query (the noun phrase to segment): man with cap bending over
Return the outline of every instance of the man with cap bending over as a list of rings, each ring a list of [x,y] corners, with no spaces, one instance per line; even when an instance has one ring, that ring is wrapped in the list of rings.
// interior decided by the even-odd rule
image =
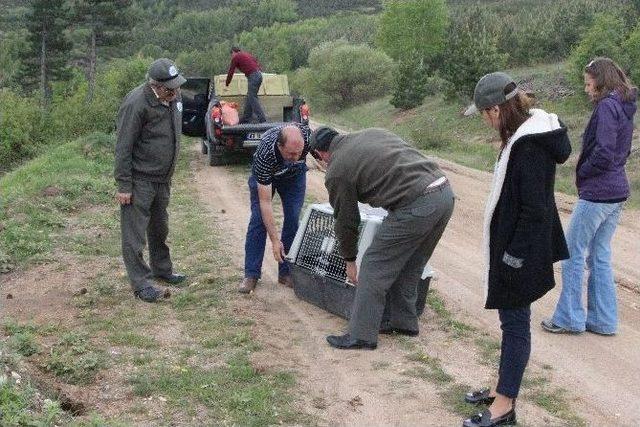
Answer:
[[[454,204],[454,196],[447,179],[436,163],[423,155],[396,135],[384,129],[368,129],[348,134],[339,134],[329,127],[321,127],[312,133],[310,145],[313,154],[328,164],[325,182],[335,219],[335,233],[340,245],[341,253],[346,262],[346,270],[349,280],[357,286],[347,333],[343,335],[329,335],[327,340],[331,346],[341,349],[376,349],[378,333],[414,336],[418,334],[418,320],[416,312],[417,286],[424,268],[450,219]],[[388,213],[363,257],[359,273],[356,264],[360,219],[358,202],[386,209]],[[381,325],[387,294],[389,298],[390,316],[388,324]]]
[[[309,151],[309,130],[306,126],[292,123],[272,128],[264,133],[253,158],[252,169],[248,182],[250,193],[251,215],[247,231],[245,245],[245,265],[244,278],[237,290],[241,293],[251,293],[255,288],[260,277],[267,235],[271,242],[273,256],[278,263],[278,282],[288,287],[293,287],[289,266],[284,257],[293,242],[298,226],[299,216],[304,200],[306,185],[306,156]],[[272,198],[276,190],[281,198],[283,210],[283,219],[282,234],[278,235],[273,213]]]
[[[121,206],[121,230],[123,258],[135,297],[147,302],[155,302],[162,293],[152,285],[154,277],[170,284],[177,285],[185,280],[186,276],[174,272],[166,240],[168,233],[168,217],[167,208],[170,196],[170,186],[180,147],[182,108],[179,87],[187,81],[178,71],[174,63],[163,57],[153,62],[148,72],[147,81],[127,94],[122,103],[117,118],[117,142],[115,152],[115,178],[117,185],[117,199]],[[149,243],[150,268],[144,259],[143,253],[147,238]]]

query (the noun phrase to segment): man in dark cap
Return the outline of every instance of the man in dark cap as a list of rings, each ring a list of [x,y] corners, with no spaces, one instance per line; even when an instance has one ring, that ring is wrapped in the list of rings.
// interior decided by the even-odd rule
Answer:
[[[249,123],[254,113],[260,123],[266,122],[266,117],[258,98],[257,94],[263,79],[260,64],[256,58],[248,52],[242,50],[235,46],[231,48],[231,60],[225,84],[228,87],[232,79],[236,68],[245,74],[248,84],[247,94],[244,107],[243,114],[239,123]]]
[[[454,196],[447,179],[436,163],[426,157],[395,134],[383,129],[368,129],[348,134],[340,134],[328,127],[321,127],[311,134],[310,151],[328,164],[325,183],[334,212],[336,235],[340,244],[341,253],[346,262],[347,276],[357,287],[347,333],[340,336],[331,335],[326,338],[331,346],[342,349],[376,349],[378,333],[397,333],[412,336],[418,335],[418,320],[416,312],[417,285],[424,267],[431,256],[452,214],[454,202]],[[359,273],[356,264],[360,218],[358,202],[386,209],[388,213],[363,257]],[[390,305],[390,318],[388,324],[381,325],[387,293]]]
[[[147,82],[132,90],[124,99],[117,116],[117,142],[115,152],[115,178],[117,185],[117,199],[121,206],[122,253],[129,279],[136,297],[147,302],[155,302],[161,294],[153,285],[153,277],[174,285],[184,282],[186,276],[174,272],[166,240],[168,233],[168,217],[167,208],[170,196],[170,186],[180,147],[182,108],[179,87],[187,81],[178,71],[174,63],[163,57],[153,62],[148,71]],[[144,260],[143,253],[147,238],[149,243],[150,267]]]

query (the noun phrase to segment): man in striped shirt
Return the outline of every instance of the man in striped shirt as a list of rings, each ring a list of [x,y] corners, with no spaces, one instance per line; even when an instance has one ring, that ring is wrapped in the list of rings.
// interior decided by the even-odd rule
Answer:
[[[288,263],[283,259],[290,247],[297,231],[299,216],[304,200],[306,185],[306,156],[309,151],[309,129],[305,125],[289,124],[267,130],[262,136],[260,144],[254,155],[252,169],[248,182],[250,191],[251,213],[245,244],[245,267],[244,278],[238,289],[240,293],[249,293],[253,291],[260,276],[267,235],[271,241],[273,256],[279,264],[278,282],[292,288],[292,282]],[[282,202],[284,217],[282,232],[279,237],[275,224],[272,205],[272,196],[277,191]]]

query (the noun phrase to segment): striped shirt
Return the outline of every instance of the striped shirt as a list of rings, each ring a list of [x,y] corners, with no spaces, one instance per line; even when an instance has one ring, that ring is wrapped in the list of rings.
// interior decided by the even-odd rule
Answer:
[[[285,162],[277,146],[278,137],[281,130],[284,126],[278,126],[270,129],[263,134],[259,145],[253,157],[252,172],[258,183],[264,185],[270,185],[274,179],[284,179],[292,177],[302,170],[306,170],[306,156],[309,151],[309,142],[310,130],[308,126],[300,125],[296,124],[301,130],[304,142],[304,149],[298,161],[294,162]]]

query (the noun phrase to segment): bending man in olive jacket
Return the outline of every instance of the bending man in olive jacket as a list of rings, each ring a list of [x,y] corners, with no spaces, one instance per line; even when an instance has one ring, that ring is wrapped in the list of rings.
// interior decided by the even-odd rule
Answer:
[[[135,296],[147,302],[155,302],[161,294],[153,285],[152,280],[154,276],[171,284],[177,284],[186,279],[184,275],[173,273],[169,250],[166,241],[168,233],[168,215],[167,210],[170,194],[170,185],[180,147],[182,105],[179,95],[179,87],[186,81],[170,60],[163,58],[152,62],[148,74],[148,82],[134,89],[125,97],[118,113],[114,176],[118,187],[117,199],[121,206],[121,225],[123,258]],[[149,241],[150,268],[142,257],[147,237]]]
[[[416,290],[423,268],[431,256],[452,214],[454,202],[454,195],[445,176],[436,163],[427,158],[396,135],[383,129],[368,129],[354,133],[342,135],[330,128],[321,127],[312,134],[310,149],[328,165],[325,181],[335,218],[335,231],[347,268],[347,277],[358,285],[347,334],[340,336],[328,336],[327,341],[334,347],[344,349],[376,348],[378,333],[398,333],[413,336],[418,335],[418,320],[416,312]],[[388,213],[363,257],[359,274],[356,265],[359,226],[360,220],[358,202],[386,209]],[[387,294],[389,294],[390,319],[388,324],[381,325]]]

